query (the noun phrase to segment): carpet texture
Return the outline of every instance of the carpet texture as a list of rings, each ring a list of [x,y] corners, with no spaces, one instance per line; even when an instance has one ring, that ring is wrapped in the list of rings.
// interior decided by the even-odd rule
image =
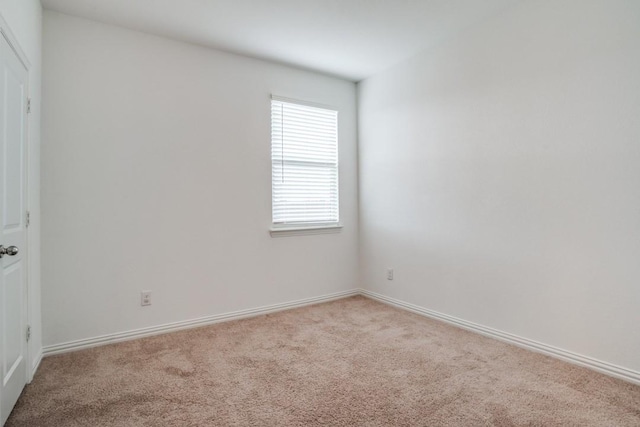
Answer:
[[[45,358],[32,384],[26,388],[6,426],[24,426],[402,426],[640,426],[640,387],[376,302],[361,296],[314,306]]]

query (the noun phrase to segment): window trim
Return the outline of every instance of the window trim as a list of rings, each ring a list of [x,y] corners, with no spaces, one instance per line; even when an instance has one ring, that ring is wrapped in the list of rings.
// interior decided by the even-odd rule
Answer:
[[[335,106],[308,101],[285,97],[272,94],[270,98],[271,100],[302,105],[310,107],[330,110],[334,111],[339,112],[339,109]]]
[[[269,230],[271,237],[280,237],[306,235],[329,234],[338,233],[342,231],[343,225],[339,214],[337,222],[299,223],[275,223],[271,221]],[[277,101],[322,109],[331,110],[337,113],[336,121],[337,143],[336,151],[337,161],[337,201],[339,207],[340,205],[340,160],[339,149],[340,145],[339,140],[339,121],[340,113],[337,107],[330,105],[307,101],[271,94],[270,101]],[[269,145],[271,158],[271,149],[273,142],[271,138],[272,127],[270,122]],[[273,215],[273,183],[271,189],[271,215]],[[271,116],[271,102],[269,102],[270,112]],[[270,172],[273,173],[273,168]]]
[[[325,223],[314,225],[300,225],[296,224],[288,225],[273,225],[269,230],[271,237],[281,237],[305,235],[329,234],[340,233],[344,226],[339,222],[337,223]]]

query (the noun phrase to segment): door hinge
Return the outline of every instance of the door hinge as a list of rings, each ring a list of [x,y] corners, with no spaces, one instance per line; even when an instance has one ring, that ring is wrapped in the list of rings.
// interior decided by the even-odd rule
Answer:
[[[31,113],[31,98],[28,98],[27,101],[27,112],[28,114]]]
[[[27,211],[26,214],[26,227],[29,227],[30,225],[30,211]]]
[[[26,341],[29,342],[31,337],[31,327],[29,324],[26,329]]]

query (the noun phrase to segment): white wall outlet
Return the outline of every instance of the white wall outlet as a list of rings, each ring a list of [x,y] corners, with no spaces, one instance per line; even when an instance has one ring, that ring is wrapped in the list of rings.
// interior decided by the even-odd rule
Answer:
[[[151,305],[151,291],[142,291],[141,294],[141,306],[147,306]]]
[[[387,271],[387,280],[391,280],[390,281],[394,279],[394,269],[392,268],[388,268]]]

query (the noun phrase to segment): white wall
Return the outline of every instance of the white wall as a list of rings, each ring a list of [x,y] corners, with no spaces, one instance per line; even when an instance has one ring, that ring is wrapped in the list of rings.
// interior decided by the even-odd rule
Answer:
[[[32,368],[39,362],[42,349],[41,329],[40,270],[40,142],[41,100],[42,56],[42,8],[39,0],[0,0],[0,14],[9,26],[12,33],[16,37],[30,64],[29,77],[29,89],[32,100],[32,108],[29,120],[29,199],[28,203],[31,214],[31,223],[29,231],[29,307],[32,330],[29,352]]]
[[[357,226],[356,88],[354,83],[46,11],[44,21],[44,106],[43,131],[47,139],[42,151],[43,175],[43,317],[45,346],[150,326],[318,296],[354,288],[357,284]],[[339,234],[273,238],[269,234],[271,214],[270,127],[270,94],[333,105],[339,109],[341,217],[345,229]],[[140,308],[140,290],[153,290],[153,306]]]
[[[361,281],[370,290],[424,307],[634,370],[640,369],[640,1],[526,1],[501,15],[477,25],[435,49],[423,53],[359,84]],[[395,267],[395,281],[386,281],[385,268]]]

